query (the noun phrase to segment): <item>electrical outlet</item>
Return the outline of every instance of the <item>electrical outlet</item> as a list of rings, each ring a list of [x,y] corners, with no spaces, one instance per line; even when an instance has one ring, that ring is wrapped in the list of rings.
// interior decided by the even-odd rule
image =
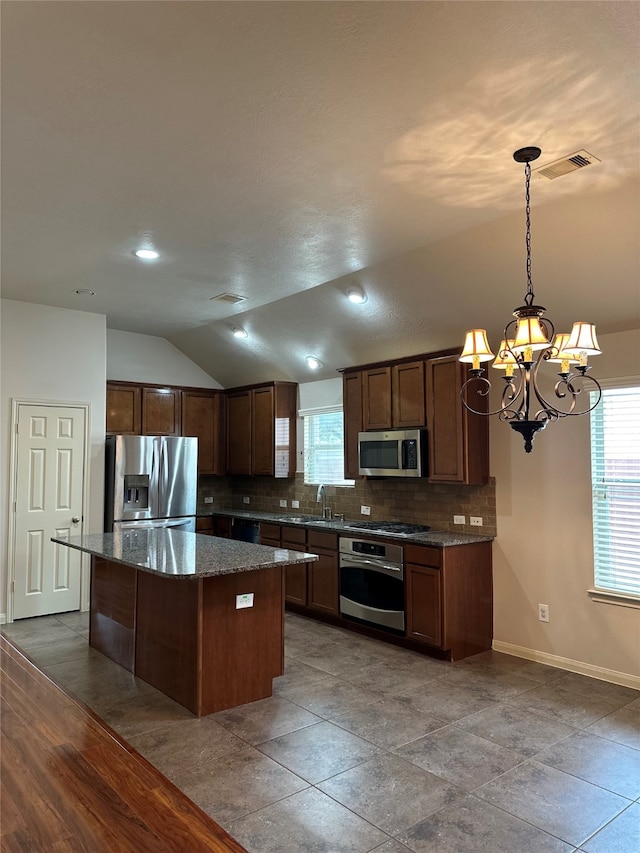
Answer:
[[[299,509],[300,505],[300,504],[299,500],[292,500],[291,504],[292,508],[297,509]]]
[[[281,499],[279,502],[279,506],[282,508],[286,508],[287,506],[287,500],[285,499]]]
[[[370,515],[371,511],[371,507],[362,505],[360,509],[361,514],[364,515]]]
[[[210,496],[204,498],[204,503],[207,504],[213,504],[214,500],[214,498]]]
[[[254,593],[247,593],[245,594],[240,594],[236,595],[236,609],[250,608],[254,606]]]
[[[454,515],[453,520],[455,525],[456,524],[465,524],[466,520],[464,515]]]
[[[549,606],[546,604],[538,604],[538,615],[539,621],[544,622],[550,622],[549,613]]]
[[[470,525],[473,526],[482,526],[483,522],[483,521],[482,517],[478,517],[470,516]]]
[[[243,504],[249,504],[250,502],[250,497],[246,496],[244,496],[243,499]]]

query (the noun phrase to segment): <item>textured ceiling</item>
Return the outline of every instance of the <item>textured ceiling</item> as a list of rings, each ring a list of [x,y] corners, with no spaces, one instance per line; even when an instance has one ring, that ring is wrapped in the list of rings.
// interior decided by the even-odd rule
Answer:
[[[326,378],[339,367],[457,345],[471,325],[485,325],[497,336],[525,291],[523,171],[511,154],[522,145],[542,147],[541,165],[584,148],[603,162],[552,181],[532,181],[533,269],[536,295],[558,327],[587,318],[603,332],[640,326],[640,155],[639,16],[636,2],[10,2],[2,2],[2,297],[106,314],[108,328],[166,337],[225,386],[274,378]],[[144,242],[155,245],[163,256],[156,263],[140,263],[132,251]],[[343,297],[349,283],[358,283],[370,296],[365,306],[352,306]],[[236,306],[210,301],[223,291],[242,294],[247,300]],[[310,352],[322,359],[325,369],[311,375],[302,358]],[[231,327],[242,324],[251,334],[245,341],[230,336]],[[95,290],[95,296],[77,296],[76,289]]]

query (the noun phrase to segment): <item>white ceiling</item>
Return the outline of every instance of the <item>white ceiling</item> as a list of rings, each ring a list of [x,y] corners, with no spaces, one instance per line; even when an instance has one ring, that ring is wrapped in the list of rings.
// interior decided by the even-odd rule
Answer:
[[[466,328],[481,324],[497,337],[525,292],[524,178],[511,153],[526,144],[542,147],[540,166],[584,148],[603,162],[551,181],[538,177],[532,181],[533,277],[536,296],[557,326],[567,327],[573,319],[591,320],[601,333],[640,326],[640,113],[638,4],[634,2],[9,2],[2,2],[2,297],[106,314],[108,328],[166,337],[226,387],[277,378],[301,381],[334,376],[336,368],[458,345]],[[343,297],[348,283],[358,283],[370,296],[365,306],[352,306]],[[145,242],[162,252],[160,261],[143,264],[132,255]],[[242,294],[247,301],[234,307],[210,300],[222,292]],[[325,369],[311,375],[302,358],[310,352],[322,359]],[[251,335],[244,341],[230,336],[231,326],[243,325]],[[74,293],[83,287],[95,291],[94,297]]]

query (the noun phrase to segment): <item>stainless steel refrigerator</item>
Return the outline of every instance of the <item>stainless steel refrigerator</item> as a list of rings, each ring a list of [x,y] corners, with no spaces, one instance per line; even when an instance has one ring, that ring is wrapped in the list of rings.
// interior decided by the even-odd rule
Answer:
[[[176,437],[113,435],[106,439],[105,506],[105,531],[110,532],[116,529],[147,529],[163,527],[194,532],[197,497],[197,437]]]

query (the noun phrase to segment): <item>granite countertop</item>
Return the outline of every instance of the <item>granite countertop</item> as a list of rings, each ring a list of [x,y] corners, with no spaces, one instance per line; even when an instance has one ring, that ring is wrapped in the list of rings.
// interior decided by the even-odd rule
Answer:
[[[174,578],[202,578],[316,561],[317,555],[164,528],[117,531],[113,533],[89,534],[68,539],[52,538],[52,541],[86,553],[152,573]]]
[[[357,536],[391,539],[412,544],[420,544],[438,547],[447,547],[489,541],[493,541],[494,536],[460,533],[453,533],[435,530],[413,534],[396,534],[350,527],[350,519],[340,520],[335,519],[325,520],[308,515],[291,513],[291,515],[266,512],[238,510],[226,508],[217,508],[211,511],[198,513],[200,517],[216,515],[256,521],[305,527],[313,529],[317,529]],[[291,519],[301,519],[297,521]]]

